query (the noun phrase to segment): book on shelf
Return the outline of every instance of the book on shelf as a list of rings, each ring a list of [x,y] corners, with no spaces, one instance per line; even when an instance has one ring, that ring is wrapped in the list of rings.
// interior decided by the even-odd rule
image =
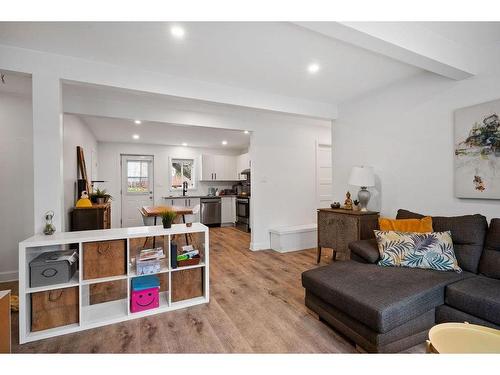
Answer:
[[[165,255],[162,247],[156,247],[158,248],[150,249],[144,249],[140,251],[138,259],[140,261],[145,261],[150,260],[161,259],[165,258]]]

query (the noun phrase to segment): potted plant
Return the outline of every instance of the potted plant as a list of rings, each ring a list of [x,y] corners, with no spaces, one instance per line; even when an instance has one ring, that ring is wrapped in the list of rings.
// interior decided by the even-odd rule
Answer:
[[[111,195],[107,193],[105,189],[101,190],[98,187],[90,196],[91,200],[93,203],[102,204],[106,203],[113,198]]]
[[[173,222],[177,215],[174,211],[170,209],[167,209],[161,213],[161,215],[163,226],[166,229],[170,229]]]

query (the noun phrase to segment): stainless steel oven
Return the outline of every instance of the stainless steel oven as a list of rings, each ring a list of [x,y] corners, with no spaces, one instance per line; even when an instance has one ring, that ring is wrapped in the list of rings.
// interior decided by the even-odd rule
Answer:
[[[237,197],[236,202],[236,215],[237,219],[236,226],[237,228],[250,233],[251,228],[250,227],[250,197]]]

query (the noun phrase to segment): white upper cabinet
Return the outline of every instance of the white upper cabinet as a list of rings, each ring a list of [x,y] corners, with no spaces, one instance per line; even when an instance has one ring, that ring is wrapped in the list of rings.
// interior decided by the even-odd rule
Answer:
[[[214,175],[215,160],[215,156],[213,155],[202,155],[202,180],[215,180]]]
[[[246,180],[246,175],[242,175],[241,172],[246,169],[249,169],[251,165],[250,157],[249,153],[244,153],[246,154],[239,155],[237,158],[237,169],[238,179],[241,180]]]
[[[228,155],[202,155],[202,180],[207,181],[234,181],[239,180],[237,168],[237,157]]]

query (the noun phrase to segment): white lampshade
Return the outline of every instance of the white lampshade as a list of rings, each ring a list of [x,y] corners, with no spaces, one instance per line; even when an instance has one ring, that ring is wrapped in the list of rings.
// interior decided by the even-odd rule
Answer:
[[[368,187],[375,186],[374,174],[373,167],[363,166],[356,166],[352,168],[349,180],[349,185],[357,186],[362,187]]]

